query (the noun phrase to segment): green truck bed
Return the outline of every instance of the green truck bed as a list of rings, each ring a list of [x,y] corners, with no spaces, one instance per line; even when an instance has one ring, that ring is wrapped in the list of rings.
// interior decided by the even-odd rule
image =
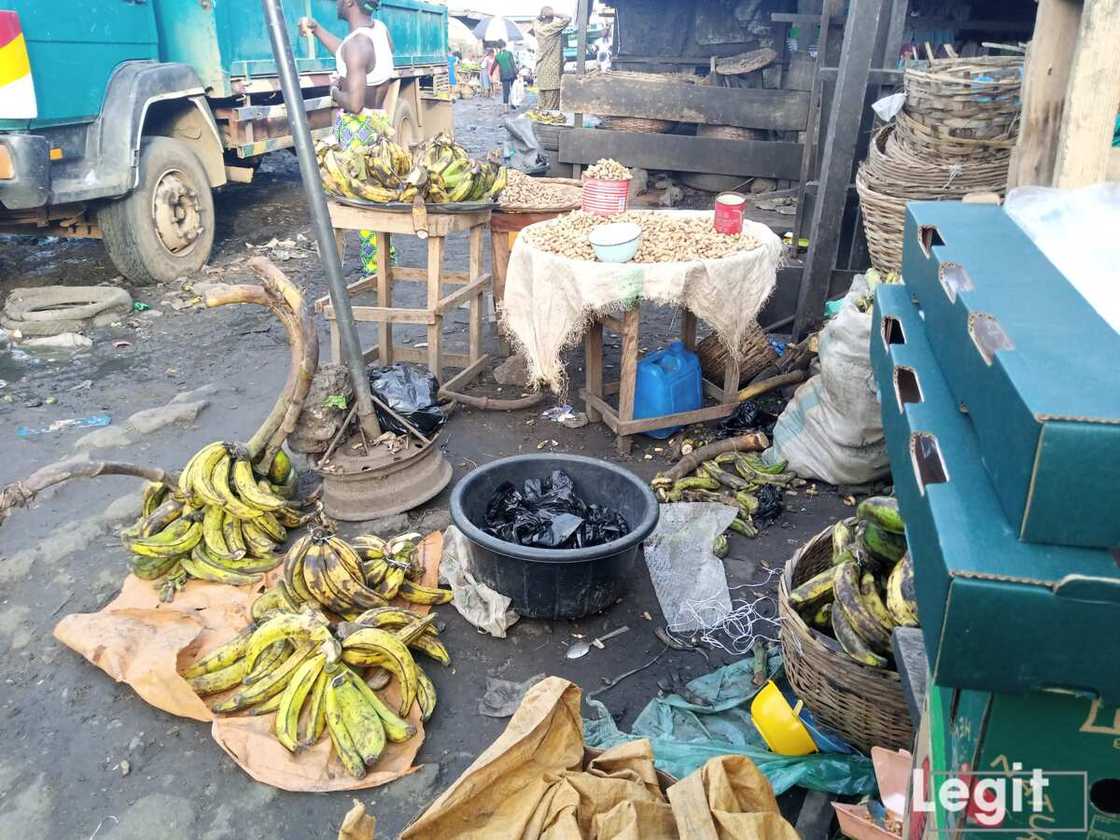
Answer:
[[[146,3],[117,0],[0,0],[0,9],[17,11],[26,40],[40,116],[34,121],[0,120],[0,130],[17,130],[93,120],[100,111],[109,77],[121,62],[138,59],[188,63],[195,69],[212,97],[232,96],[233,80],[274,75],[276,71],[260,0],[150,0]],[[384,0],[376,16],[387,24],[394,42],[396,66],[403,69],[445,63],[447,54],[447,8],[414,0]],[[341,36],[346,28],[337,18],[335,0],[289,0],[283,5],[300,72],[334,71],[334,59],[317,43],[312,45],[298,33],[297,20],[310,15]]]

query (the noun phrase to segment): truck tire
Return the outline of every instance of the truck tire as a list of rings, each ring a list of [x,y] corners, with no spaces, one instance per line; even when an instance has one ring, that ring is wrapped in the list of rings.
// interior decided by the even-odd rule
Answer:
[[[403,99],[399,99],[397,103],[393,123],[396,142],[406,148],[411,148],[422,141],[415,116],[411,104]]]
[[[145,137],[141,143],[138,184],[132,192],[102,207],[97,216],[106,249],[116,268],[132,283],[139,286],[171,281],[195,273],[205,265],[210,255],[214,237],[214,215],[213,198],[204,168],[189,146],[178,140],[162,137]]]

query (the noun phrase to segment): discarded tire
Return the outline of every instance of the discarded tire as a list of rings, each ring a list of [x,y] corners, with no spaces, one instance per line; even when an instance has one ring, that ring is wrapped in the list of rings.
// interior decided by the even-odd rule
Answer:
[[[653,531],[659,516],[658,502],[647,485],[631,472],[608,462],[580,456],[524,455],[501,459],[473,470],[453,489],[450,508],[453,521],[472,545],[470,569],[476,578],[512,600],[512,606],[524,617],[548,619],[573,619],[600,612],[616,602],[634,576],[634,567],[641,542]],[[558,468],[571,475],[579,492],[589,503],[607,506],[620,512],[632,530],[624,537],[598,546],[581,549],[549,549],[526,547],[501,540],[482,531],[487,503],[501,483],[508,481],[518,485],[530,478],[544,478]]]
[[[87,329],[106,326],[127,316],[132,310],[133,300],[126,290],[114,287],[62,286],[47,286],[38,288],[18,289],[8,295],[0,321],[3,327],[29,337],[49,336],[67,332],[81,332]]]

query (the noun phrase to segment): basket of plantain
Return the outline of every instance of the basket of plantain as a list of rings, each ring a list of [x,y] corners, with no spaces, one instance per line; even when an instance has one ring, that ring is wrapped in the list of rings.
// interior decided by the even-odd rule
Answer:
[[[872,746],[911,749],[914,736],[898,673],[891,658],[890,636],[894,626],[918,626],[917,606],[914,600],[912,568],[894,498],[875,498],[862,501],[856,516],[823,530],[800,548],[788,562],[779,582],[780,635],[788,682],[820,722],[866,753]]]

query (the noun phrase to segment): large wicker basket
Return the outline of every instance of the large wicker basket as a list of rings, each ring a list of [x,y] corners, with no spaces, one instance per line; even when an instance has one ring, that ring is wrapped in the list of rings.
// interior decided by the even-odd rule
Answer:
[[[604,116],[600,118],[602,128],[611,130],[638,133],[663,133],[673,128],[675,124],[673,121],[648,118],[632,117]]]
[[[1015,138],[1021,107],[1020,95],[1023,73],[1023,56],[940,59],[908,67],[905,72],[906,112],[913,119],[925,125],[934,135],[948,139],[1006,140]]]
[[[914,735],[898,672],[863,665],[848,657],[831,638],[807,626],[789,602],[790,591],[832,563],[832,527],[811,538],[788,562],[779,583],[780,634],[787,677],[798,698],[802,700],[820,722],[838,733],[854,746],[867,753],[873,745],[892,749],[913,749]]]

